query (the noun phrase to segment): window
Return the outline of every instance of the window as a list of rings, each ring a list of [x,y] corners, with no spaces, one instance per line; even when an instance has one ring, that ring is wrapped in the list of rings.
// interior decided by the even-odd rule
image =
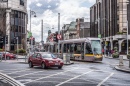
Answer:
[[[37,58],[40,58],[41,56],[42,55],[38,53],[37,56]]]
[[[86,54],[93,54],[91,47],[91,44],[90,43],[86,43]]]
[[[20,5],[23,5],[24,7],[24,0],[20,0]]]
[[[101,54],[102,52],[100,41],[101,40],[92,40],[91,43],[94,54]]]
[[[32,57],[32,58],[36,58],[37,54],[33,54]]]

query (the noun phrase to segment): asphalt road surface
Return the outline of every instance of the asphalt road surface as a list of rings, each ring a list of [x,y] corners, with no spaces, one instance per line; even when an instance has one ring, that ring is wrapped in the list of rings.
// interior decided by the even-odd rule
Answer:
[[[0,72],[4,73],[19,81],[27,86],[130,86],[130,74],[128,73],[118,71],[114,69],[114,66],[118,64],[119,62],[119,60],[104,58],[102,62],[93,63],[89,62],[79,62],[75,61],[74,64],[70,65],[63,65],[65,66],[61,69],[55,68],[43,69],[40,67],[29,68],[28,64],[26,64],[15,62],[0,62]],[[124,61],[124,65],[128,65],[128,61]]]

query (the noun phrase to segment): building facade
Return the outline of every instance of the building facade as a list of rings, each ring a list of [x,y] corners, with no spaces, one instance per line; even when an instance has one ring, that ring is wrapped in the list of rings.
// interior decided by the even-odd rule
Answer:
[[[116,45],[118,48],[119,52],[124,53],[126,53],[126,42],[127,24],[128,26],[128,31],[130,35],[130,19],[128,15],[130,14],[130,0],[100,0],[96,0],[96,2],[90,9],[90,36],[93,37],[98,37],[100,34],[103,42],[103,46],[104,45],[106,49],[110,50],[110,49],[112,50]],[[127,38],[130,39],[130,36]],[[127,23],[128,20],[128,25]],[[127,2],[129,1],[129,3]]]
[[[8,44],[6,44],[6,47],[7,51],[11,51],[16,50],[16,44],[14,40],[14,38],[18,37],[18,42],[19,48],[27,49],[26,48],[26,41],[27,25],[27,0],[0,0],[0,18],[2,18],[2,20],[1,20],[3,23],[0,22],[0,23],[2,27],[0,27],[0,31],[4,33],[0,34],[0,35],[5,36],[5,35],[8,36]],[[3,45],[4,47],[4,44],[0,44]],[[5,27],[2,26],[6,25],[5,26]]]

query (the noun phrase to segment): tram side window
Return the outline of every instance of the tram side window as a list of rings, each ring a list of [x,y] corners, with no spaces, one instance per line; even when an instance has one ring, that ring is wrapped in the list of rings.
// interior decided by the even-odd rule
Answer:
[[[74,44],[70,44],[70,53],[73,53],[74,51]]]
[[[92,51],[92,49],[90,43],[87,43],[86,46],[86,54],[93,54]]]
[[[75,44],[74,51],[76,54],[80,54],[81,52],[81,44]]]
[[[69,53],[70,51],[70,44],[64,44],[63,52],[65,53]]]

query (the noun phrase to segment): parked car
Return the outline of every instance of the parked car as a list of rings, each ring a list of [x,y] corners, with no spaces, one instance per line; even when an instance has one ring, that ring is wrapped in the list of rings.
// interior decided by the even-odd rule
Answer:
[[[30,69],[31,68],[34,66],[40,66],[45,69],[45,68],[52,67],[59,67],[57,68],[61,69],[63,65],[63,63],[62,59],[58,58],[54,55],[52,53],[46,52],[39,52],[35,53],[29,57],[28,61]]]
[[[16,59],[16,55],[12,53],[7,52],[5,53],[4,51],[3,56],[4,60],[5,59],[5,55],[6,55],[6,59],[9,59],[7,60],[12,59]]]

